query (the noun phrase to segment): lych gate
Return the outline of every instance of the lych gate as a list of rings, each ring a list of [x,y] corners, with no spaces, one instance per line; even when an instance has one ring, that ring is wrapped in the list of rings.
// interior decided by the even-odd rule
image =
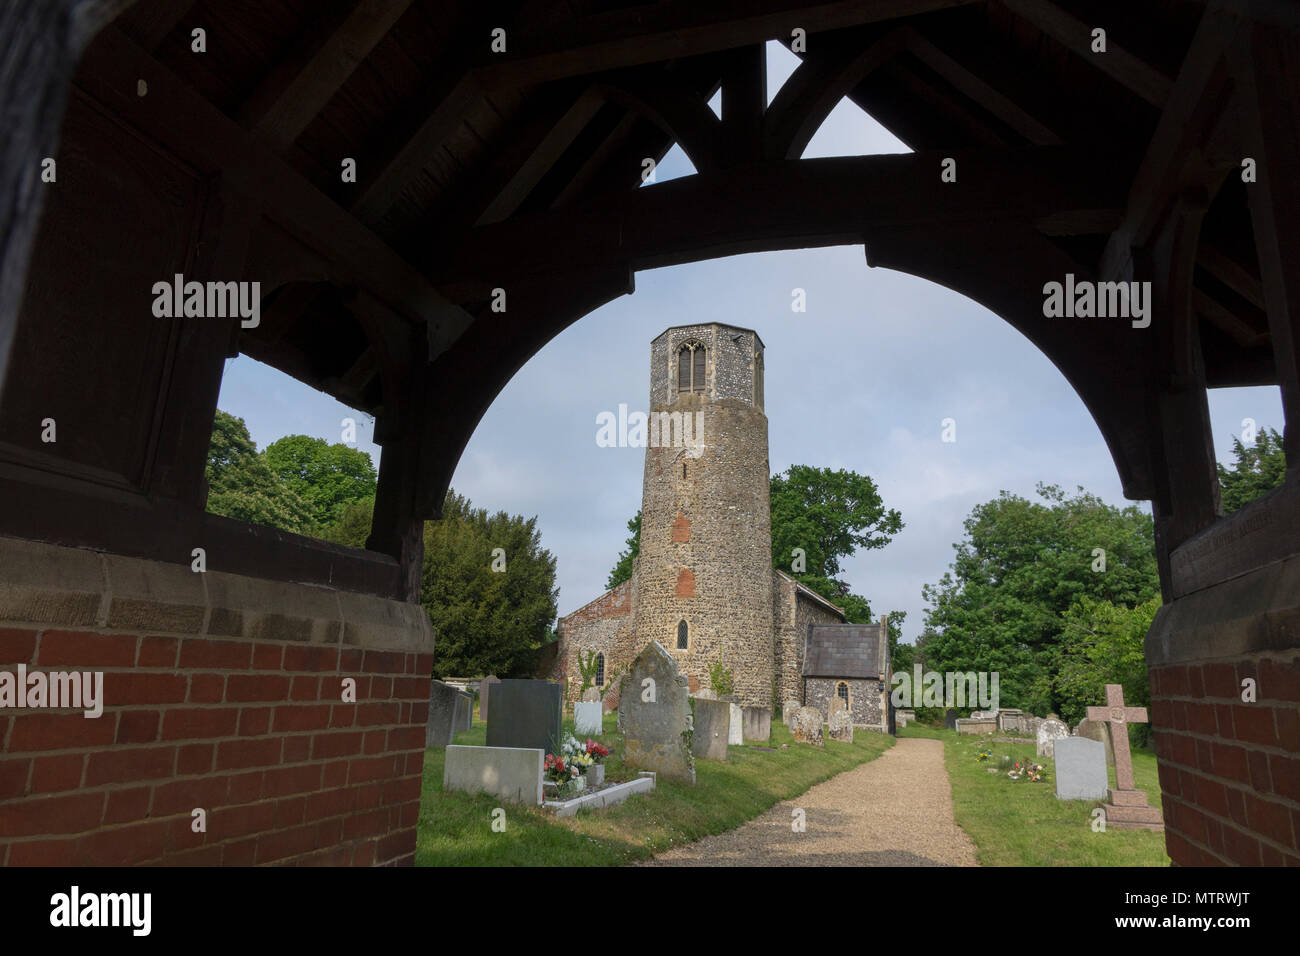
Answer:
[[[1300,858],[1296,654],[1300,593],[1300,41],[1289,5],[1057,0],[934,0],[593,3],[436,4],[399,0],[321,6],[308,0],[57,0],[0,4],[0,105],[11,120],[0,154],[0,535],[0,641],[5,661],[103,668],[111,677],[103,722],[40,714],[0,717],[0,805],[68,802],[8,838],[4,861],[409,862],[412,857],[432,633],[417,606],[422,521],[435,516],[458,458],[482,414],[514,372],[563,328],[631,287],[635,270],[749,251],[861,242],[868,263],[924,276],[980,301],[1031,339],[1072,383],[1105,436],[1128,497],[1153,501],[1164,607],[1147,641],[1169,853],[1178,862],[1275,863]],[[203,470],[223,361],[242,351],[375,416],[384,457],[369,549],[353,551],[204,514]],[[1280,385],[1290,466],[1285,486],[1226,519],[1220,513],[1205,389],[1248,384]],[[846,95],[916,151],[908,155],[799,160],[822,119]],[[154,317],[151,288],[178,275],[196,282],[260,282],[261,319]],[[1044,317],[1044,284],[1149,281],[1152,321]],[[349,724],[386,729],[385,751],[364,755],[306,711],[332,701],[345,675],[366,686]],[[196,805],[244,822],[191,844],[169,822]],[[699,174],[641,188],[645,160],[658,161],[677,141]],[[785,42],[802,62],[768,105],[764,43]],[[64,787],[45,771],[50,755],[88,755],[84,779]],[[338,790],[351,795],[308,818],[295,801]],[[243,738],[254,711],[273,707],[286,718]],[[1258,701],[1241,701],[1242,677],[1257,678]],[[189,571],[195,547],[206,550],[208,572]],[[57,422],[57,442],[41,441],[44,420]],[[721,90],[721,118],[706,105]]]

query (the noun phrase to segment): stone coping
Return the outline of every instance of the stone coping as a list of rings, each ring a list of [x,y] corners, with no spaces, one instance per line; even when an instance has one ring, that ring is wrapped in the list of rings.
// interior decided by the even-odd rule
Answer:
[[[188,637],[297,642],[422,653],[434,652],[434,631],[422,606],[316,585],[276,581],[217,571],[194,572],[189,566],[9,537],[0,537],[0,625],[96,629]]]
[[[547,801],[543,803],[543,809],[553,812],[556,817],[567,817],[575,815],[580,809],[599,808],[620,804],[634,794],[654,791],[656,784],[656,773],[649,771],[643,771],[638,774],[637,779],[612,785],[593,792],[585,793],[566,801]]]

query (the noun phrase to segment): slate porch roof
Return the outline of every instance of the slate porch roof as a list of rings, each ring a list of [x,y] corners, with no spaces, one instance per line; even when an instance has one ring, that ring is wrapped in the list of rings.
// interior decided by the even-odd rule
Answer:
[[[879,624],[835,624],[831,625],[809,625],[802,676],[809,677],[883,679],[881,655],[881,628]]]

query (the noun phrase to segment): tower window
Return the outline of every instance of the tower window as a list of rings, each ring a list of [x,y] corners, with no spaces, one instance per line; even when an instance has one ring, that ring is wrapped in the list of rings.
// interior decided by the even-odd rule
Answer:
[[[597,654],[595,681],[596,686],[603,686],[605,681],[605,659],[603,653]]]
[[[754,405],[761,408],[763,405],[763,356],[761,352],[756,352],[754,362],[754,368],[753,385],[754,389],[753,400]]]
[[[684,619],[679,622],[677,629],[677,649],[688,649],[688,626]]]
[[[679,394],[690,393],[703,393],[705,389],[706,349],[702,344],[692,341],[682,345],[678,351],[677,372],[678,385],[677,390]]]
[[[687,465],[685,461],[683,461],[682,466],[682,475],[683,479],[687,479]]]
[[[849,697],[849,689],[846,682],[842,681],[838,683],[836,690],[837,696],[843,700],[847,706],[850,702]]]

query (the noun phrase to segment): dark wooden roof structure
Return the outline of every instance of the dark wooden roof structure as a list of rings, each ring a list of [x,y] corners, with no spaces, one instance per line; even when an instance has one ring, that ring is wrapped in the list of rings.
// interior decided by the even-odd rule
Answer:
[[[449,0],[54,0],[46,4],[0,3],[8,70],[0,70],[0,96],[14,122],[0,158],[0,354],[8,358],[0,414],[1,532],[186,562],[195,536],[232,543],[229,570],[337,584],[407,600],[417,595],[421,521],[436,516],[457,461],[480,418],[512,374],[568,324],[632,288],[636,270],[752,251],[863,243],[867,264],[925,276],[981,302],[1031,339],[1069,380],[1100,426],[1129,497],[1154,501],[1167,597],[1291,545],[1266,532],[1244,556],[1197,544],[1220,516],[1205,388],[1279,383],[1287,416],[1289,460],[1300,464],[1300,48],[1292,3],[1173,0],[629,0],[481,3]],[[224,358],[241,351],[375,416],[384,453],[370,550],[362,554],[204,515],[203,464]],[[149,286],[178,272],[199,280],[261,282],[261,324],[160,319],[149,313]],[[1122,320],[1044,318],[1043,285],[1065,279],[1151,281],[1155,305],[1149,329]],[[846,96],[915,150],[905,155],[800,159],[819,123]],[[661,158],[676,141],[699,173],[642,187],[642,160]],[[787,44],[802,62],[768,105],[764,44]],[[36,422],[47,416],[78,423],[44,446]],[[36,176],[44,156],[59,157],[57,188]],[[956,159],[956,182],[940,179],[943,160]],[[1296,527],[1289,504],[1273,525]],[[1105,29],[1105,52],[1094,52],[1094,29]],[[721,89],[721,119],[706,104]]]

